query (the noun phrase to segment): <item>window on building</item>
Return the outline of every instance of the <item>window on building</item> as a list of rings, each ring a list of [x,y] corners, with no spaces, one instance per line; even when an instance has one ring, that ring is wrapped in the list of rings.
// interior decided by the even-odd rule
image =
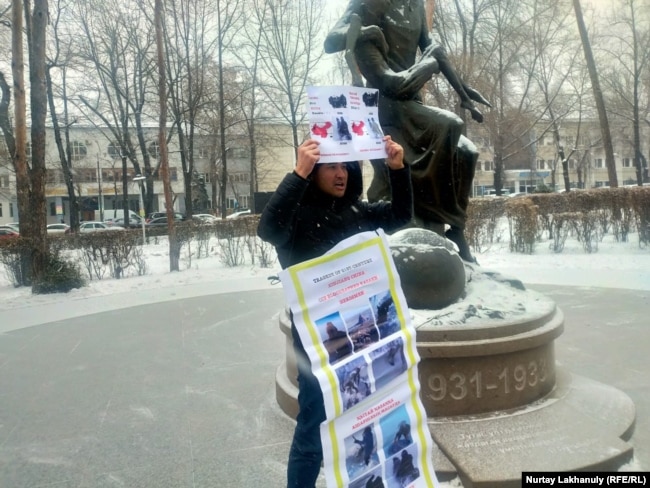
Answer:
[[[54,169],[46,169],[46,184],[52,185],[56,185],[64,183],[64,176],[62,170]]]
[[[231,156],[236,159],[244,159],[249,158],[250,154],[249,148],[243,147],[237,147],[231,149]]]
[[[9,176],[7,175],[4,175],[0,176],[0,187],[4,188],[8,188],[9,186]]]
[[[628,168],[632,167],[632,159],[630,158],[623,158],[623,159],[622,163],[623,167]]]
[[[200,146],[197,151],[197,154],[199,158],[208,158],[209,156],[209,148],[204,146]]]
[[[107,146],[107,151],[108,155],[116,159],[121,157],[121,150],[119,145],[112,143]]]
[[[603,163],[603,159],[602,158],[598,158],[594,160],[594,167],[597,168],[602,168],[604,167]]]
[[[596,181],[595,183],[595,187],[597,188],[604,187],[608,187],[609,185],[609,181]]]
[[[158,141],[154,141],[149,144],[148,149],[150,155],[154,158],[158,159],[160,155],[160,149]]]
[[[12,202],[10,202],[9,205],[9,209],[10,217],[14,217],[14,206]]]
[[[539,170],[541,170],[545,169],[545,161],[543,160],[537,160],[537,169]]]
[[[50,216],[56,216],[56,203],[54,202],[50,202],[49,206],[50,208]]]
[[[73,161],[79,161],[85,158],[87,154],[87,149],[86,145],[82,142],[78,141],[72,141],[71,146],[71,155]]]
[[[27,142],[26,145],[26,157],[28,161],[31,160],[32,156],[32,146],[31,142]]]
[[[3,205],[0,201],[0,217],[4,216],[3,215]]]
[[[237,173],[231,173],[228,175],[229,179],[230,182],[237,183],[247,183],[250,181],[249,177],[249,173],[239,172]]]

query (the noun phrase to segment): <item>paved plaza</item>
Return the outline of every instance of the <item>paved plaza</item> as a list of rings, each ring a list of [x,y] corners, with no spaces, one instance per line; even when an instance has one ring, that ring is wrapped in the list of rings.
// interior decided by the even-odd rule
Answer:
[[[275,369],[283,359],[285,342],[278,328],[277,315],[284,302],[281,287],[183,298],[107,310],[105,298],[86,298],[83,305],[86,315],[70,310],[70,318],[62,318],[61,306],[44,305],[42,310],[8,312],[0,323],[0,488],[223,487],[231,488],[283,487],[288,449],[294,424],[275,405]],[[636,469],[650,469],[650,382],[647,373],[650,361],[646,350],[650,344],[650,291],[555,286],[530,286],[554,299],[566,315],[564,334],[556,342],[556,361],[570,371],[621,389],[637,404],[637,426],[631,442],[634,447]],[[35,324],[26,317],[48,316],[47,307],[52,307],[51,322]]]

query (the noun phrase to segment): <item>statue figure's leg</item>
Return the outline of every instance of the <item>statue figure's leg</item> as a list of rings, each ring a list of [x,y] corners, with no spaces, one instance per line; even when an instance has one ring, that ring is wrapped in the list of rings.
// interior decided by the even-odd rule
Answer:
[[[456,172],[457,177],[455,181],[458,206],[463,216],[462,221],[458,220],[454,225],[450,225],[450,229],[445,233],[446,237],[456,244],[459,249],[459,254],[463,260],[470,262],[476,262],[476,259],[472,256],[469,245],[466,240],[464,233],[466,218],[478,157],[478,152],[473,144],[466,137],[461,136],[458,143],[455,164],[457,165]]]
[[[380,106],[380,114],[384,131],[405,148],[405,161],[410,165],[414,192],[414,209],[415,217],[421,227],[443,233],[445,224],[451,228],[445,235],[458,245],[460,257],[467,261],[474,261],[464,236],[466,214],[478,154],[472,143],[462,136],[463,124],[462,119],[450,112],[440,109],[426,106],[413,101],[403,102],[384,100],[384,107]]]

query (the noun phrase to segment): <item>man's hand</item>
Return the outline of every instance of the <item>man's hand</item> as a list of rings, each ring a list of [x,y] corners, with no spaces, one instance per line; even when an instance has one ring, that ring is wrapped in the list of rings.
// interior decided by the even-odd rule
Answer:
[[[320,159],[320,155],[319,142],[312,139],[306,139],[298,148],[297,162],[295,169],[296,174],[305,179],[309,176],[318,160]]]
[[[396,142],[392,140],[391,136],[386,135],[383,139],[385,142],[385,147],[387,154],[386,163],[390,169],[395,170],[403,168],[404,166],[403,157],[404,159],[404,151],[402,146]]]

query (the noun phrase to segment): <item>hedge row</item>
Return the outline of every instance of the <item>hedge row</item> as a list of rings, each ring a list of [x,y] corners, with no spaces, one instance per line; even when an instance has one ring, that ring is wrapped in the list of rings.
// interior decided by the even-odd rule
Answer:
[[[605,189],[581,190],[564,193],[529,194],[524,197],[472,199],[469,206],[466,233],[469,243],[479,253],[494,242],[500,240],[498,221],[503,217],[507,218],[510,232],[510,250],[514,252],[532,253],[536,243],[545,238],[551,241],[551,248],[556,252],[562,252],[567,236],[573,233],[582,244],[585,252],[595,252],[603,236],[611,233],[617,241],[626,242],[630,233],[636,230],[641,248],[650,245],[650,187],[624,187]]]
[[[42,288],[38,288],[39,292],[67,291],[82,286],[85,281],[102,279],[106,277],[116,278],[145,275],[148,269],[142,246],[142,233],[140,229],[132,229],[121,232],[113,231],[66,235],[56,235],[48,236],[49,252],[51,263],[46,274],[47,285]],[[269,268],[276,260],[273,247],[256,238],[257,217],[218,221],[214,224],[203,224],[192,222],[181,222],[176,225],[176,235],[189,268],[194,260],[217,254],[225,266],[241,266],[249,259],[252,264]],[[16,286],[29,284],[29,270],[25,270],[21,256],[30,254],[31,248],[29,241],[24,237],[0,240],[0,260],[10,281]],[[166,227],[146,229],[147,242],[157,243],[167,232]]]

